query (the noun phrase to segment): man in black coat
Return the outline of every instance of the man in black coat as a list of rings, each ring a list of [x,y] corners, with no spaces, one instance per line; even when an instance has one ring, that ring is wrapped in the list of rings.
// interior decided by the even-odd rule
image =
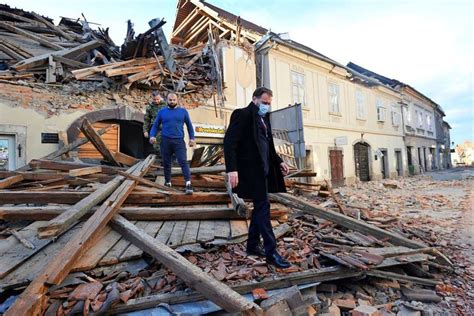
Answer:
[[[277,154],[275,150],[268,113],[272,99],[272,90],[260,86],[254,91],[251,103],[245,108],[235,110],[232,114],[229,125],[224,138],[224,150],[227,174],[232,187],[239,197],[246,199],[252,199],[254,207],[250,224],[247,245],[247,254],[252,255],[265,256],[268,263],[280,268],[287,268],[291,265],[279,255],[276,249],[276,239],[273,232],[270,219],[270,205],[267,193],[286,192],[283,175],[288,174],[289,168]],[[264,244],[264,251],[260,245],[260,236],[262,236]]]

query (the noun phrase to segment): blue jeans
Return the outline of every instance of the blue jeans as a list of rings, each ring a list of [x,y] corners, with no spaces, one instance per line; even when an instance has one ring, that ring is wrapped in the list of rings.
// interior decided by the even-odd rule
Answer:
[[[178,162],[182,170],[184,177],[185,181],[190,181],[191,178],[189,166],[187,162],[186,150],[186,146],[184,140],[185,139],[175,138],[162,137],[160,147],[163,164],[165,180],[166,184],[167,183],[171,182],[171,171],[173,160],[173,154],[175,155]]]

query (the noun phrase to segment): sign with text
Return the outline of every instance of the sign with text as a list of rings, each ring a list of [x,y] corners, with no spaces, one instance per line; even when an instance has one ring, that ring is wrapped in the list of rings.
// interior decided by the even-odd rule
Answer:
[[[335,145],[338,146],[347,145],[348,143],[348,138],[346,136],[342,136],[340,137],[336,137],[335,140]]]
[[[198,124],[194,124],[195,136],[198,137],[206,137],[223,138],[225,133],[225,128],[224,126],[214,125],[203,124],[197,123]]]

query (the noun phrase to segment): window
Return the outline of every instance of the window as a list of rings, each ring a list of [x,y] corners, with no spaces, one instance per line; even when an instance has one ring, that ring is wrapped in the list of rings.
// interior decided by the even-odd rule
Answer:
[[[423,113],[421,111],[417,110],[415,110],[415,112],[417,119],[417,126],[419,129],[423,129]]]
[[[428,114],[426,114],[426,118],[427,126],[428,131],[432,131],[432,120],[430,115]]]
[[[294,71],[291,72],[292,85],[292,89],[293,103],[301,103],[304,107],[305,103],[305,75]]]
[[[340,113],[339,100],[339,87],[337,84],[331,83],[329,85],[329,98],[330,112],[339,114]]]
[[[361,90],[356,90],[356,95],[355,93],[356,101],[356,118],[359,119],[363,120],[366,119],[365,112],[365,97]]]
[[[412,108],[408,107],[406,109],[405,117],[406,121],[406,125],[411,126],[412,120],[411,109]]]
[[[385,120],[385,107],[383,101],[379,98],[377,96],[376,100],[377,118],[378,121],[380,122],[384,122]]]
[[[392,116],[392,125],[395,126],[399,126],[401,122],[400,113],[398,111],[397,106],[393,105],[392,106],[391,112]]]

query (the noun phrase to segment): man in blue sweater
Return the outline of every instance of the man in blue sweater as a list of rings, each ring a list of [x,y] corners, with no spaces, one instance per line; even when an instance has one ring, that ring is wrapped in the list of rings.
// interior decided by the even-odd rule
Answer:
[[[167,99],[167,107],[160,110],[150,132],[150,143],[153,144],[156,142],[156,136],[160,129],[162,138],[160,148],[163,161],[164,174],[165,178],[165,185],[171,187],[171,178],[172,156],[175,155],[184,175],[185,183],[185,190],[186,194],[193,194],[193,189],[191,183],[191,179],[190,170],[187,162],[186,149],[184,138],[184,134],[183,125],[186,124],[189,137],[189,146],[193,147],[195,144],[194,130],[188,113],[186,109],[177,105],[177,95],[173,93],[169,93]]]

